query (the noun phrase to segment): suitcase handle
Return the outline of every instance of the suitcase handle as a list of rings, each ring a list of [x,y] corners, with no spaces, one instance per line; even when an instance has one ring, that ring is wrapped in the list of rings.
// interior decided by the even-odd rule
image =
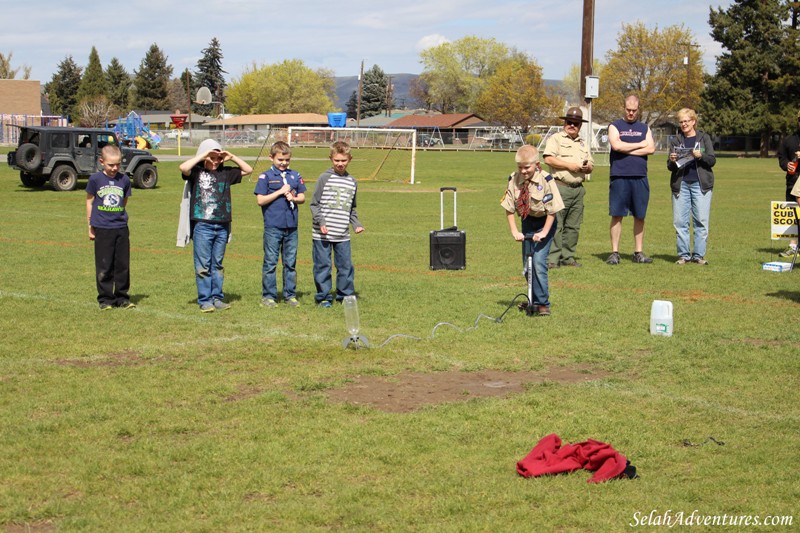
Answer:
[[[453,216],[454,218],[452,230],[457,228],[457,189],[454,187],[440,187],[440,229],[444,230],[444,191],[452,191],[454,194],[454,207]]]

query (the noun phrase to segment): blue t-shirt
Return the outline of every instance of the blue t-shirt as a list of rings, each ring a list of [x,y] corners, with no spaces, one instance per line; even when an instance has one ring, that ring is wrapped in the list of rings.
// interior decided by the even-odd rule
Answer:
[[[616,151],[611,148],[610,155],[610,177],[647,177],[647,156],[632,155]],[[646,139],[649,128],[646,124],[639,121],[630,123],[621,118],[611,123],[619,132],[620,141],[628,143],[639,143]]]
[[[259,176],[254,192],[255,195],[269,195],[281,189],[285,183],[290,186],[295,196],[306,191],[304,180],[298,172],[288,169],[282,173],[273,166]],[[290,202],[283,196],[277,198],[269,204],[261,207],[264,220],[264,226],[285,229],[298,227],[298,207],[294,202]]]
[[[90,218],[90,223],[94,228],[113,229],[123,228],[127,226],[128,216],[125,206],[125,198],[131,197],[131,185],[129,177],[125,174],[119,172],[113,177],[109,177],[102,171],[91,175],[86,188],[86,193],[94,196],[92,204],[92,212]]]

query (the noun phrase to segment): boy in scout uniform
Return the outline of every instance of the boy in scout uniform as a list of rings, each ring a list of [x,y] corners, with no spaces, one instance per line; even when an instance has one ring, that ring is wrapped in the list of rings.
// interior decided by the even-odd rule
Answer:
[[[582,110],[578,107],[570,107],[565,116],[559,117],[565,121],[562,131],[548,138],[543,153],[543,158],[555,179],[564,204],[564,209],[557,213],[557,226],[548,260],[548,267],[553,268],[560,266],[579,267],[582,265],[575,258],[580,229],[583,219],[585,190],[583,183],[587,176],[593,169],[593,159],[589,152],[588,145],[580,135],[582,124],[588,122],[582,118]]]
[[[556,214],[564,208],[560,193],[552,177],[541,171],[538,159],[538,150],[532,145],[523,145],[516,154],[517,171],[509,176],[507,188],[501,202],[504,209],[511,234],[516,241],[523,243],[523,266],[528,255],[533,255],[533,286],[534,302],[531,302],[537,315],[542,316],[550,315],[547,259],[554,232],[557,226]],[[519,215],[522,221],[522,232],[517,229],[515,214]]]

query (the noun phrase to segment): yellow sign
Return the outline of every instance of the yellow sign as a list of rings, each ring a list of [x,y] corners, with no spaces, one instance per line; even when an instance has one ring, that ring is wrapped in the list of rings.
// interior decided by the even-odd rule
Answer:
[[[771,240],[792,239],[798,238],[798,225],[797,218],[800,214],[797,202],[789,202],[771,201]]]

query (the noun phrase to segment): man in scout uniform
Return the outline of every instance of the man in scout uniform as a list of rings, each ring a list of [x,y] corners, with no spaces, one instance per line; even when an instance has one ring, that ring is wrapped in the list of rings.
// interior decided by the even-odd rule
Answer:
[[[593,169],[593,162],[588,145],[580,135],[582,124],[588,122],[582,118],[582,110],[578,107],[570,107],[565,116],[559,118],[564,119],[564,127],[562,131],[548,138],[543,154],[543,158],[555,179],[565,207],[557,215],[557,226],[548,260],[548,267],[553,268],[560,266],[579,267],[582,265],[575,258],[580,229],[583,219],[585,190],[583,183],[587,176]]]
[[[547,259],[554,232],[557,226],[556,214],[564,208],[560,193],[552,177],[541,171],[538,159],[538,151],[533,145],[523,145],[516,154],[517,171],[510,175],[505,193],[500,203],[505,210],[509,229],[513,238],[517,241],[523,243],[523,265],[526,265],[527,255],[533,255],[533,288],[534,300],[531,304],[539,316],[549,316],[550,312]],[[515,214],[519,215],[522,221],[522,231],[517,230]]]

